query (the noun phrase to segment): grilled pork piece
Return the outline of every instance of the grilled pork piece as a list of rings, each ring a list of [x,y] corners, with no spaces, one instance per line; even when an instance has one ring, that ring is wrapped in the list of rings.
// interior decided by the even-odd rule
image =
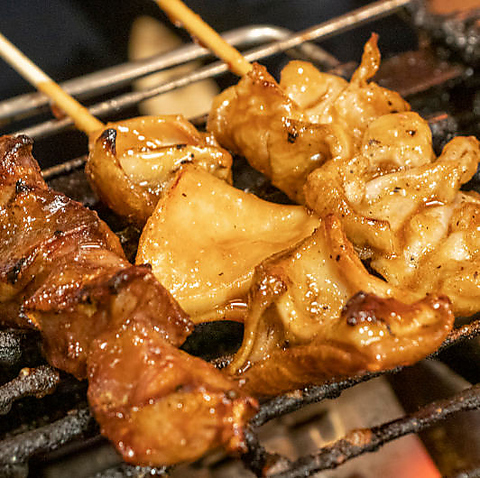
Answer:
[[[333,213],[340,219],[347,235],[362,259],[370,259],[372,267],[392,285],[427,294],[447,295],[451,300],[455,314],[470,315],[480,310],[479,241],[477,237],[480,197],[475,193],[460,192],[460,187],[473,177],[480,159],[480,146],[475,138],[458,137],[448,143],[438,158],[433,153],[430,126],[417,114],[409,111],[410,107],[400,96],[369,81],[378,69],[381,60],[375,35],[366,44],[361,63],[349,83],[338,77],[320,72],[306,62],[292,62],[284,69],[279,85],[259,66],[236,85],[225,91],[215,100],[208,126],[222,145],[246,156],[251,164],[271,178],[273,183],[295,200],[304,203],[321,217]]]
[[[0,138],[0,299],[3,324],[35,327],[42,332],[46,357],[51,364],[81,378],[89,378],[88,398],[102,431],[111,439],[127,461],[140,464],[161,465],[196,459],[212,447],[223,446],[231,451],[243,450],[243,427],[257,405],[212,366],[177,349],[192,330],[192,324],[170,294],[156,281],[148,266],[133,266],[126,261],[117,238],[94,212],[47,187],[31,154],[32,141],[23,136],[11,137]]]
[[[118,214],[139,226],[143,226],[155,207],[164,190],[184,164],[192,163],[227,182],[231,182],[231,155],[225,150],[220,148],[212,136],[197,132],[195,127],[181,116],[166,115],[140,117],[107,124],[104,130],[93,135],[90,139],[90,152],[86,168],[86,173],[94,189],[105,204]]]
[[[291,62],[284,68],[279,85],[269,74],[264,67],[257,65],[235,85],[222,92],[214,101],[208,122],[208,128],[222,146],[246,158],[252,166],[270,178],[273,184],[283,191],[294,201],[304,203],[303,186],[309,173],[327,161],[337,157],[350,157],[358,146],[367,125],[374,119],[387,113],[410,110],[409,106],[398,94],[368,81],[379,68],[380,56],[377,46],[377,38],[374,34],[366,45],[361,65],[354,74],[350,83],[337,76],[320,72],[309,63],[298,61]]]
[[[452,328],[454,317],[450,309],[448,298],[431,296],[423,299],[421,295],[394,287],[367,272],[342,231],[340,221],[330,214],[313,235],[290,249],[273,256],[257,267],[255,280],[249,298],[249,312],[246,320],[244,341],[229,369],[251,394],[273,395],[310,384],[318,384],[332,378],[347,377],[367,371],[377,371],[415,363],[437,349]]]
[[[341,217],[348,236],[365,257],[371,258],[370,264],[393,286],[400,286],[424,294],[441,294],[449,297],[455,314],[468,316],[480,310],[480,243],[477,230],[480,213],[480,197],[477,193],[460,191],[461,186],[475,175],[480,158],[480,144],[474,137],[457,137],[447,144],[438,158],[432,152],[430,131],[426,122],[413,112],[382,116],[370,124],[365,134],[361,153],[349,160],[332,161],[313,172],[309,177],[305,188],[307,204],[321,215],[333,212]]]

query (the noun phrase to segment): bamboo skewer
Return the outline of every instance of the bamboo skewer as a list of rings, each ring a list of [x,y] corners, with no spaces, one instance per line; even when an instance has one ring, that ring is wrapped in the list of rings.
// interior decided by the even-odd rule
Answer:
[[[239,76],[243,76],[251,70],[252,66],[239,51],[226,42],[221,36],[180,0],[155,0],[156,2],[169,17],[174,24],[184,28],[196,39],[211,50],[221,59],[228,64],[231,71]]]
[[[103,128],[104,124],[90,113],[87,108],[82,105],[75,99],[67,93],[27,57],[4,36],[0,32],[0,56],[23,77],[35,87],[44,93],[73,120],[77,128],[89,135]]]

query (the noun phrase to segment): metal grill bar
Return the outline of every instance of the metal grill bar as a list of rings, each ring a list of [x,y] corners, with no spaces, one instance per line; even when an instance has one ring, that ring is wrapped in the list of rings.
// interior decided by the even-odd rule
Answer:
[[[398,372],[400,368],[394,370],[372,373],[367,373],[361,376],[295,391],[264,403],[260,410],[250,423],[251,430],[246,434],[250,450],[243,458],[249,468],[258,473],[274,457],[268,454],[260,444],[253,430],[271,420],[299,409],[309,404],[338,397],[343,390],[386,373]],[[44,427],[18,435],[0,442],[0,465],[7,466],[20,463],[26,463],[32,456],[57,449],[64,444],[84,436],[94,436],[96,429],[95,422],[86,408]],[[44,366],[26,373],[21,373],[19,377],[0,388],[0,405],[4,411],[13,401],[28,395],[42,396],[53,391],[60,381],[58,372],[49,366]],[[419,431],[408,421],[423,416],[415,414],[402,420],[402,426],[389,424],[380,425],[377,440],[360,448],[348,448],[348,459],[373,450],[378,440],[389,441],[409,433]],[[439,351],[463,341],[480,335],[480,318],[469,324],[454,330],[445,341]],[[127,474],[123,466],[107,470],[104,474],[96,475],[96,478],[103,478],[127,476],[142,476],[146,469],[139,467],[128,467],[128,473],[138,472],[138,474]],[[472,391],[467,405],[452,404],[447,407],[448,414],[455,412],[455,407],[479,405],[479,396],[474,401]],[[335,463],[336,457],[326,461],[327,451],[322,451],[315,463]],[[422,429],[435,423],[444,415],[440,415],[421,423]],[[343,442],[334,449],[334,457],[345,450]],[[480,395],[480,389],[474,388],[475,394]],[[460,402],[467,400],[460,395]],[[157,469],[163,473],[166,469]],[[431,410],[432,405],[424,410]]]
[[[260,47],[245,53],[247,61],[257,61],[299,46],[308,41],[326,39],[359,26],[363,24],[389,15],[409,4],[413,0],[386,0],[376,2],[325,22],[267,46]],[[228,71],[228,67],[225,63],[216,62],[209,66],[197,69],[193,72],[147,90],[124,94],[93,106],[89,109],[92,114],[101,118],[134,106],[147,99],[202,80],[216,77]],[[74,124],[68,117],[60,120],[51,120],[24,130],[20,132],[37,139],[61,132]]]
[[[19,463],[27,463],[28,459],[33,455],[52,451],[75,439],[79,439],[94,435],[98,429],[95,421],[87,409],[81,409],[70,414],[64,418],[53,423],[4,440],[0,442],[0,464],[5,467],[17,465]]]
[[[427,428],[457,412],[478,409],[480,405],[480,384],[461,392],[448,399],[434,402],[410,415],[370,429],[360,430],[355,430],[333,444],[322,448],[314,455],[303,457],[292,463],[286,470],[270,475],[270,478],[295,478],[306,477],[322,470],[335,468],[342,464],[346,461],[367,452],[374,452],[381,446],[393,440],[411,433],[416,433]]]
[[[62,88],[70,94],[80,99],[87,98],[125,86],[138,79],[153,73],[211,56],[211,52],[205,48],[193,43],[156,56],[119,65],[89,74],[61,83]],[[226,41],[237,47],[250,47],[257,44],[283,39],[292,34],[290,30],[279,27],[258,25],[236,29],[222,35]],[[35,92],[22,95],[0,102],[0,119],[13,119],[20,116],[24,117],[29,113],[35,114],[47,110],[50,101],[44,94]]]
[[[17,378],[0,387],[0,415],[8,413],[14,401],[29,396],[33,396],[40,398],[47,394],[53,393],[60,381],[60,376],[59,371],[47,365],[43,365],[36,368],[23,368]]]
[[[415,414],[366,430],[354,431],[332,445],[321,449],[315,454],[291,463],[284,458],[267,453],[260,443],[254,430],[268,421],[296,410],[308,404],[339,396],[343,390],[386,373],[395,371],[373,373],[293,392],[264,403],[259,412],[250,423],[251,429],[247,433],[249,451],[243,458],[245,465],[259,476],[268,468],[270,478],[280,478],[310,475],[324,469],[333,468],[352,458],[375,450],[384,444],[406,434],[420,431],[458,411],[480,408],[480,386],[473,387],[447,400],[432,403]],[[20,463],[27,463],[32,456],[51,451],[79,438],[93,436],[97,433],[97,426],[87,410],[81,410],[47,426],[7,439],[0,442],[0,463],[6,471]],[[314,38],[325,38],[386,15],[412,2],[405,1],[380,1],[304,32],[249,52],[248,60],[265,58]],[[137,103],[142,100],[201,79],[218,75],[227,70],[226,66],[217,63],[143,93],[133,93],[93,107],[106,114]],[[0,388],[0,408],[7,409],[13,401],[27,395],[43,394],[42,390],[51,391],[57,384],[54,370],[46,365],[43,379],[23,375]],[[94,478],[138,477],[148,475],[163,475],[169,470],[165,468],[153,469],[122,464],[96,474]],[[454,330],[445,341],[440,350],[480,335],[480,319]],[[21,354],[19,335],[0,332],[0,342],[8,345],[8,356],[20,358]],[[68,122],[52,121],[31,129],[26,133],[36,136],[49,135],[66,127]],[[85,158],[80,158],[44,171],[45,178],[67,173],[84,164]]]
[[[293,392],[273,399],[263,404],[260,410],[250,423],[254,427],[258,427],[273,419],[287,414],[297,410],[306,405],[318,402],[328,398],[330,399],[338,397],[342,391],[346,389],[384,374],[398,372],[401,367],[392,370],[372,373],[366,373],[362,375],[344,380],[331,382],[318,386],[311,387]],[[436,352],[429,357],[433,358],[447,348],[480,335],[480,319],[477,319],[466,325],[453,330],[449,335],[437,352]]]

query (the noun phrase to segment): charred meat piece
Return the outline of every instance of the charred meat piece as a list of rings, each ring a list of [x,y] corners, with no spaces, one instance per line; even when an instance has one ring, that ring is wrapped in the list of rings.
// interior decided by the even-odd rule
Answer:
[[[104,130],[93,135],[90,139],[90,152],[86,168],[86,173],[94,189],[105,204],[118,214],[138,226],[143,226],[153,211],[157,202],[178,171],[186,164],[192,163],[227,182],[231,182],[231,155],[225,150],[219,147],[211,135],[198,132],[195,127],[181,116],[167,115],[163,116],[145,116],[107,124]]]
[[[380,55],[377,46],[377,38],[374,34],[366,45],[361,64],[354,74],[350,83],[335,75],[320,72],[308,62],[292,61],[283,69],[280,84],[262,66],[257,65],[235,85],[222,92],[214,101],[208,122],[208,128],[223,147],[245,157],[253,167],[268,176],[274,185],[283,191],[294,201],[304,202],[303,185],[309,173],[334,157],[350,157],[358,146],[366,126],[374,119],[387,113],[410,110],[409,105],[396,93],[368,81],[379,69]]]
[[[480,159],[480,145],[474,137],[457,137],[447,144],[438,158],[432,153],[431,136],[427,123],[414,113],[400,113],[383,116],[372,122],[366,130],[360,153],[349,160],[338,159],[319,168],[310,175],[305,187],[306,203],[320,215],[334,213],[342,220],[348,237],[356,246],[363,258],[369,258],[371,266],[393,286],[399,286],[424,294],[441,294],[449,297],[455,314],[467,316],[479,311],[479,243],[477,226],[480,209],[480,200],[477,193],[460,191],[461,186],[473,177]]]
[[[3,324],[36,327],[42,334],[46,357],[51,364],[81,378],[90,377],[89,400],[103,431],[115,444],[126,460],[139,464],[160,465],[197,458],[212,447],[223,446],[232,451],[243,450],[243,427],[257,405],[212,366],[177,350],[194,326],[169,293],[156,280],[148,266],[133,266],[126,261],[117,238],[94,212],[47,187],[31,154],[31,142],[27,137],[1,137],[0,144],[0,297]],[[172,435],[169,422],[179,425],[178,433]]]
[[[273,395],[310,384],[317,384],[333,378],[347,377],[369,371],[383,370],[414,363],[436,350],[452,328],[454,319],[448,298],[431,296],[426,298],[403,289],[394,287],[367,272],[343,233],[340,221],[330,214],[313,235],[290,249],[273,256],[257,267],[255,281],[251,289],[244,341],[229,369],[248,392],[263,395]]]

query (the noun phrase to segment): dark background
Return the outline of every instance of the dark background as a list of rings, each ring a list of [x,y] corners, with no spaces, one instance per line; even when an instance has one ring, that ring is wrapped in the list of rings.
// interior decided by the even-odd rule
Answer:
[[[46,1],[30,0],[2,0],[1,4],[0,31],[54,79],[58,82],[125,61],[130,25],[137,15],[151,15],[169,23],[153,0],[50,0]],[[189,0],[185,2],[217,30],[221,32],[246,24],[272,24],[298,31],[369,3],[369,1],[351,0]],[[394,17],[385,21],[377,22],[325,42],[321,44],[341,60],[359,60],[363,45],[372,30],[380,33],[380,48],[385,55],[411,47],[414,37],[411,28]],[[6,64],[0,62],[0,99],[34,90]]]

